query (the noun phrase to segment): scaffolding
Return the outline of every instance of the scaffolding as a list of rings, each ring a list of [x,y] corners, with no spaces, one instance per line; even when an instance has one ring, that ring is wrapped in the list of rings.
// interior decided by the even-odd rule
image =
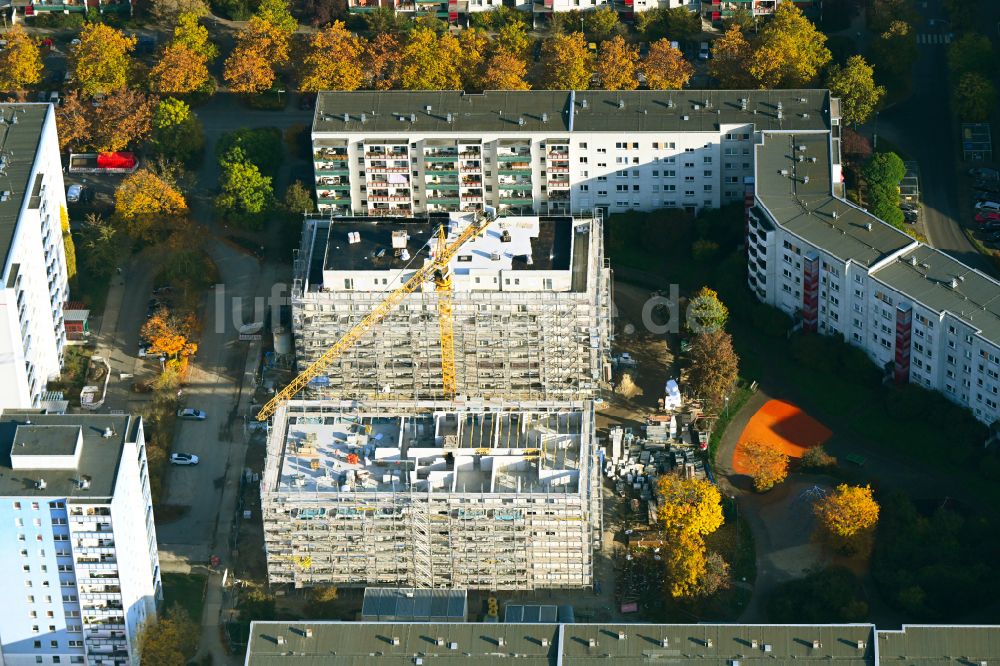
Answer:
[[[272,584],[360,586],[380,585],[501,590],[588,587],[593,583],[592,539],[600,520],[600,488],[593,459],[593,408],[591,402],[561,403],[486,404],[474,409],[457,409],[453,403],[398,403],[371,405],[295,401],[276,412],[261,489],[269,578]],[[402,441],[399,458],[384,458],[410,472],[379,487],[361,488],[326,482],[327,474],[321,470],[302,483],[297,460],[304,446],[298,444],[301,428],[340,428],[333,424],[374,422],[377,428],[395,434],[386,419],[399,419],[398,440],[385,439],[386,447]],[[436,423],[434,434],[408,445],[407,418]],[[321,436],[310,441],[306,454],[341,460]],[[450,477],[451,484],[423,483],[434,474]],[[309,567],[295,566],[308,557]],[[428,449],[434,443],[443,455]]]

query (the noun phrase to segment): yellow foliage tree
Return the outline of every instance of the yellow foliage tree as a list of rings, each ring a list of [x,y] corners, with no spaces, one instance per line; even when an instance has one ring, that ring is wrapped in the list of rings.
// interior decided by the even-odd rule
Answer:
[[[150,88],[155,92],[163,94],[184,94],[194,92],[204,87],[210,78],[206,58],[195,51],[182,44],[172,44],[167,46],[161,54],[159,60],[149,72]]]
[[[400,83],[402,88],[410,90],[453,90],[461,87],[462,81],[459,66],[462,61],[461,48],[457,39],[450,34],[444,34],[439,37],[433,29],[426,27],[417,27],[412,30],[402,51],[400,65]]]
[[[850,486],[841,483],[833,492],[816,502],[813,508],[820,534],[836,549],[849,554],[853,554],[864,550],[870,540],[871,534],[878,522],[880,507],[874,497],[870,486]]]
[[[115,192],[115,216],[128,225],[130,233],[136,236],[145,236],[155,229],[154,223],[170,217],[182,214],[187,211],[187,204],[182,194],[172,183],[147,169],[140,169],[123,180]]]
[[[702,479],[686,479],[676,475],[668,474],[660,477],[657,484],[659,506],[658,511],[658,519],[670,535],[683,533],[704,536],[717,530],[723,523],[721,496],[717,487],[709,481]]]
[[[358,89],[364,82],[365,75],[361,57],[365,50],[365,41],[347,30],[343,21],[336,21],[315,34],[312,38],[303,63],[303,74],[300,89],[304,91],[337,90],[352,91]]]
[[[542,61],[546,63],[546,71],[544,77],[544,88],[554,90],[588,89],[594,68],[595,57],[588,51],[586,42],[582,33],[577,32],[563,35],[555,35],[546,40],[543,45]]]
[[[786,479],[788,474],[789,457],[771,445],[756,441],[743,443],[742,448],[744,455],[745,464],[757,492],[765,492]]]
[[[693,66],[685,60],[680,50],[673,47],[668,39],[661,39],[651,44],[648,55],[642,62],[642,70],[646,78],[647,87],[654,90],[674,90],[683,88],[691,78],[694,72]]]
[[[528,90],[530,86],[525,79],[527,71],[527,65],[523,58],[510,52],[505,47],[496,50],[492,56],[487,61],[482,83],[483,89],[492,90]]]
[[[771,21],[765,25],[749,63],[749,72],[761,88],[803,87],[811,84],[833,57],[825,45],[826,38],[794,3],[786,2],[778,6]]]
[[[160,307],[146,322],[142,327],[141,332],[142,337],[150,343],[149,353],[155,355],[163,355],[175,360],[189,357],[197,352],[198,345],[189,339],[195,331],[196,321],[192,314],[175,314],[165,307]]]
[[[600,48],[600,56],[597,61],[597,74],[604,88],[608,90],[633,90],[638,86],[637,67],[639,61],[638,48],[627,43],[621,35],[617,35],[611,39],[604,41]]]
[[[689,598],[698,596],[702,588],[701,582],[706,570],[706,549],[703,538],[699,535],[681,532],[670,537],[665,553],[666,573],[666,581],[669,592],[674,598]]]
[[[253,16],[237,37],[236,46],[224,64],[224,77],[231,90],[242,93],[258,93],[270,88],[275,79],[274,67],[281,67],[288,61],[290,48],[290,35],[280,27],[272,24],[257,16]]]
[[[83,94],[87,96],[106,94],[123,89],[127,86],[132,66],[131,54],[137,41],[135,37],[128,37],[118,30],[102,23],[87,23],[79,34],[79,43],[70,50],[69,62],[74,78]]]
[[[495,44],[498,49],[505,49],[511,53],[523,58],[527,51],[530,41],[525,23],[521,21],[512,21],[502,26],[499,31],[495,39]]]
[[[77,266],[75,250],[75,245],[72,237],[69,220],[68,212],[65,206],[61,206],[59,211],[62,236],[64,247],[67,277],[71,285],[74,284],[77,272]]]
[[[709,71],[712,76],[718,78],[723,88],[746,88],[753,85],[753,81],[748,72],[749,63],[753,52],[749,42],[738,25],[732,25],[725,34],[714,42],[712,48],[712,58],[709,62]]]
[[[37,42],[28,35],[20,24],[14,24],[2,37],[8,42],[0,52],[0,89],[7,90],[18,90],[37,83],[41,80],[42,68],[42,60]]]
[[[483,88],[484,67],[487,51],[490,46],[490,40],[487,34],[481,29],[471,27],[462,31],[459,36],[460,59],[459,70],[464,90],[479,90]]]

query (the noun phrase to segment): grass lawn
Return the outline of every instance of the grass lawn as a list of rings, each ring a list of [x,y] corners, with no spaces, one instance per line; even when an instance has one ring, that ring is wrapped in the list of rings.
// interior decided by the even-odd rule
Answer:
[[[207,576],[200,574],[163,573],[162,577],[164,597],[164,608],[168,610],[176,604],[181,606],[196,624],[200,624],[204,602],[204,598]]]
[[[92,316],[103,313],[111,278],[110,276],[93,276],[88,274],[83,266],[79,266],[76,278],[76,283],[71,292],[71,300],[81,301],[87,305],[92,312]]]

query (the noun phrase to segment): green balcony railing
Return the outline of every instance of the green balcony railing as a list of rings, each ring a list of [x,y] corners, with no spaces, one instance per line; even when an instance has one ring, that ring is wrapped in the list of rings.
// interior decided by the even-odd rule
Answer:
[[[319,198],[318,201],[319,204],[337,205],[351,205],[351,199],[347,198]]]
[[[503,190],[532,190],[532,183],[501,183],[498,185],[498,189]]]
[[[531,158],[530,154],[519,154],[515,155],[507,154],[505,155],[498,155],[496,159],[500,162],[530,162]]]
[[[456,197],[427,197],[427,204],[458,204],[460,199]]]
[[[350,175],[349,169],[315,169],[315,175],[320,176],[346,176]]]

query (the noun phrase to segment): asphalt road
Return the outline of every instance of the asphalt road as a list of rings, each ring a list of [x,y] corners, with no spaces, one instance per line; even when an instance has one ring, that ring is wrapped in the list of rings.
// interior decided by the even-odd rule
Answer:
[[[959,203],[964,167],[958,161],[959,143],[958,128],[952,126],[947,92],[949,88],[946,57],[947,44],[919,44],[919,57],[914,70],[914,90],[911,98],[881,113],[874,126],[879,136],[886,138],[919,164],[922,207],[922,221],[929,244],[948,253],[969,266],[992,273],[991,261],[976,250],[962,230],[963,208]],[[943,18],[944,14],[939,2],[933,1],[922,11],[926,19]],[[925,27],[926,32],[934,32],[935,28]]]

